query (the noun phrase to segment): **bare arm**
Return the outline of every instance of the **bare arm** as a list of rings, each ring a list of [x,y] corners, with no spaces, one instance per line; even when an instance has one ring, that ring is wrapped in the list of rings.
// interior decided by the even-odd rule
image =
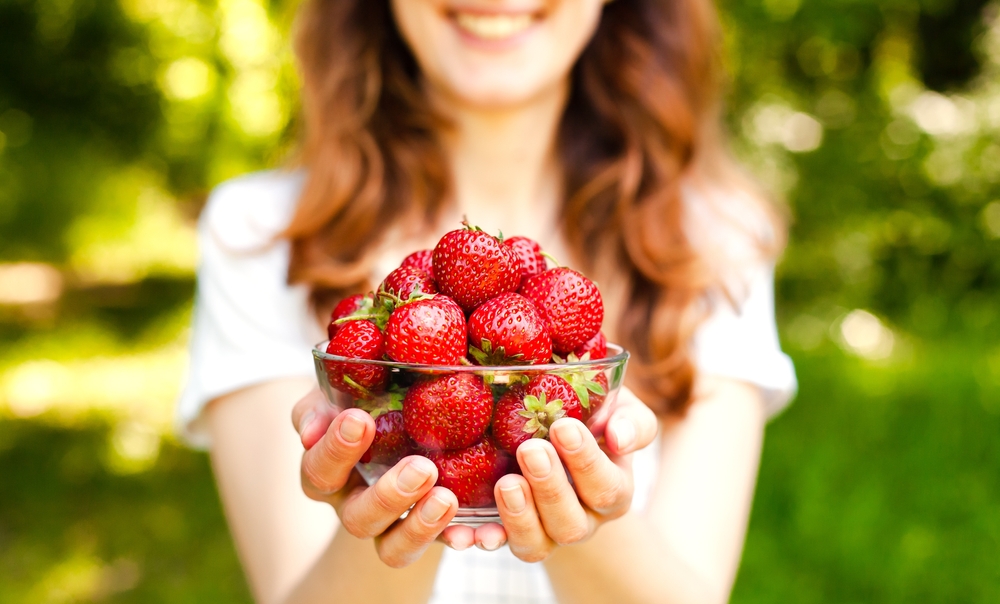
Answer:
[[[409,534],[396,528],[380,544],[383,555],[396,555],[393,544],[402,541],[401,552],[428,551],[404,569],[393,569],[382,561],[372,539],[359,539],[340,527],[334,510],[324,497],[333,498],[337,495],[312,494],[325,502],[311,500],[302,491],[303,445],[289,421],[295,403],[314,386],[313,380],[302,378],[275,381],[241,390],[213,401],[206,410],[212,441],[212,463],[227,518],[256,601],[266,604],[281,602],[424,602],[429,598],[442,546],[427,546],[440,531],[441,526],[430,526],[428,534]],[[369,503],[377,492],[349,481],[340,500],[352,498],[349,514],[355,532],[369,530],[357,516],[369,514],[368,525],[399,516],[400,511],[387,510],[371,513]],[[328,449],[318,441],[332,442],[344,418],[334,422],[328,415],[315,425],[332,433],[315,435],[313,461]],[[430,477],[412,496],[424,503],[431,494],[434,476]],[[408,507],[415,501],[403,499],[394,502],[391,494],[383,500],[389,505]],[[353,448],[363,451],[371,440],[374,427],[370,426],[365,438]],[[382,493],[395,488],[395,484],[386,479]],[[422,540],[423,548],[411,544],[408,539]],[[403,528],[419,526],[415,517]],[[347,460],[342,465],[349,471],[355,462]],[[440,521],[446,525],[453,511]]]
[[[698,398],[685,419],[663,423],[660,471],[654,493],[644,514],[630,513],[602,528],[587,542],[555,550],[545,564],[560,600],[570,602],[686,602],[707,603],[727,601],[740,559],[758,467],[765,418],[759,392],[752,386],[726,379],[703,380],[698,389]]]

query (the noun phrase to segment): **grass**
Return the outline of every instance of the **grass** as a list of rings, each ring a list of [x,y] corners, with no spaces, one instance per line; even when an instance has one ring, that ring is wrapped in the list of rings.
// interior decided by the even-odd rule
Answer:
[[[738,603],[811,602],[1000,602],[1000,421],[1000,375],[989,374],[982,352],[955,345],[918,353],[907,362],[879,368],[831,351],[796,358],[802,389],[798,401],[769,428],[745,555],[733,600]]]
[[[990,372],[985,352],[955,346],[913,352],[907,360],[879,366],[846,356],[833,348],[795,355],[802,389],[796,403],[770,426],[744,559],[733,598],[735,603],[1000,602],[1000,376]],[[250,602],[218,502],[206,457],[165,440],[153,465],[136,469],[116,461],[113,443],[116,428],[112,416],[94,415],[82,423],[60,424],[58,418],[0,419],[0,601],[10,604],[101,600],[111,602]]]

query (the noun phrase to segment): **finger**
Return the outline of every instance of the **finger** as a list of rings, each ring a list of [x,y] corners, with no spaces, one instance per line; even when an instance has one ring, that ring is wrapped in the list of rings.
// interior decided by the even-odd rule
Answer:
[[[572,477],[577,495],[584,504],[602,516],[617,517],[625,513],[631,505],[633,486],[630,472],[618,466],[602,450],[588,429],[580,422],[574,419],[564,418],[556,421],[551,427],[550,438],[563,463]]]
[[[534,504],[530,486],[526,479],[515,474],[503,476],[497,483],[495,489],[498,510],[501,517],[509,548],[516,557],[527,562],[539,562],[548,557],[555,545],[546,534]]]
[[[646,447],[653,442],[657,435],[659,427],[655,414],[637,397],[628,388],[623,388],[619,395],[618,402],[608,422],[605,434],[606,443],[610,451],[616,455],[624,455]]]
[[[352,470],[373,440],[375,430],[374,421],[368,413],[360,410],[350,409],[341,413],[334,419],[325,433],[319,441],[303,455],[301,467],[303,481],[312,486],[314,490],[320,493],[332,493],[343,487]]]
[[[292,422],[299,435],[303,445],[308,451],[322,437],[337,414],[338,410],[328,403],[319,388],[315,388],[297,402],[292,411]]]
[[[352,496],[356,491],[360,491],[368,488],[368,483],[356,469],[353,469],[345,483],[336,492],[321,491],[310,483],[303,474],[302,483],[302,487],[305,494],[312,500],[327,503],[339,510],[345,500]]]
[[[474,540],[477,547],[486,551],[495,551],[504,545],[507,540],[507,535],[504,529],[500,524],[494,523],[488,523],[476,528],[474,534]]]
[[[445,528],[458,511],[458,500],[451,491],[442,487],[434,487],[416,504],[406,517],[390,530],[376,540],[376,546],[380,559],[389,566],[395,568],[402,568],[416,561]]]
[[[449,547],[458,551],[464,550],[476,544],[476,540],[475,529],[469,526],[459,525],[453,525],[445,528],[439,537],[439,540]]]
[[[433,462],[421,456],[414,455],[406,458],[388,471],[371,487],[352,493],[338,511],[343,526],[351,534],[359,538],[370,538],[382,533],[432,488],[437,478],[437,470]]]
[[[580,503],[570,483],[553,446],[547,441],[540,439],[530,439],[519,446],[516,452],[518,461],[531,488],[532,497],[545,531],[553,541],[561,545],[577,543],[590,534],[590,519]]]

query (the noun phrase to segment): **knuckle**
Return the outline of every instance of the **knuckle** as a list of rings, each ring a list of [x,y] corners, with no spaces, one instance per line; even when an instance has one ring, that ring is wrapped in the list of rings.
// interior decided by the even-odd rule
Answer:
[[[605,488],[600,489],[588,497],[591,508],[602,513],[618,509],[623,507],[627,509],[631,502],[632,494],[630,489],[626,489],[619,476]]]
[[[335,463],[342,463],[346,461],[348,457],[340,444],[328,434],[319,440],[319,454],[331,461]]]
[[[359,539],[367,539],[373,536],[350,514],[345,514],[341,521],[343,528],[352,536]]]
[[[540,489],[537,485],[532,491],[532,495],[537,506],[545,508],[558,505],[564,501],[564,497],[558,489],[551,485],[546,485]]]
[[[376,551],[380,561],[391,568],[398,569],[402,568],[407,565],[393,548],[387,547],[385,543],[381,540],[376,540]]]
[[[580,524],[574,524],[561,531],[559,535],[554,537],[554,541],[561,546],[571,545],[583,541],[588,536],[589,531],[587,526]]]
[[[550,556],[551,551],[548,547],[543,549],[532,549],[514,552],[515,557],[525,562],[532,563],[542,562]]]
[[[403,557],[393,554],[385,554],[384,556],[380,556],[381,561],[392,569],[402,569],[408,565],[408,561]]]
[[[397,508],[401,507],[394,496],[394,493],[388,492],[391,487],[381,480],[376,483],[375,488],[369,489],[370,497],[370,504],[379,512],[394,512]]]
[[[610,490],[601,492],[592,498],[592,502],[591,507],[596,511],[604,513],[614,510],[622,506],[622,496],[618,493]]]
[[[306,491],[313,490],[318,493],[332,493],[340,489],[342,485],[326,476],[316,465],[307,458],[303,460],[302,467],[302,479],[311,488]]]
[[[587,448],[573,460],[573,468],[578,475],[582,477],[590,477],[599,474],[602,468],[602,453],[596,447],[592,448]]]
[[[432,536],[429,533],[428,527],[421,522],[413,522],[403,521],[399,527],[400,535],[406,543],[412,546],[422,546],[431,540]]]

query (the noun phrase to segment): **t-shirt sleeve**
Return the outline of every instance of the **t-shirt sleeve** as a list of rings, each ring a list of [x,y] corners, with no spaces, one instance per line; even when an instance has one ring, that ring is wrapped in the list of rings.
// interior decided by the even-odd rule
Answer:
[[[792,360],[781,350],[776,325],[774,307],[774,280],[773,265],[757,267],[749,274],[735,304],[721,297],[716,300],[710,316],[696,331],[693,343],[694,363],[702,374],[722,376],[747,382],[760,388],[766,405],[768,417],[773,417],[787,406],[797,392],[797,381]]]
[[[188,377],[177,408],[178,429],[183,438],[193,446],[206,448],[209,444],[202,416],[204,406],[215,398],[248,386],[284,377],[313,375],[311,348],[324,336],[309,312],[308,289],[302,286],[289,286],[286,281],[289,256],[289,243],[274,238],[286,221],[290,191],[258,178],[243,179],[224,184],[213,193],[199,222],[198,233],[200,260],[191,339]]]

